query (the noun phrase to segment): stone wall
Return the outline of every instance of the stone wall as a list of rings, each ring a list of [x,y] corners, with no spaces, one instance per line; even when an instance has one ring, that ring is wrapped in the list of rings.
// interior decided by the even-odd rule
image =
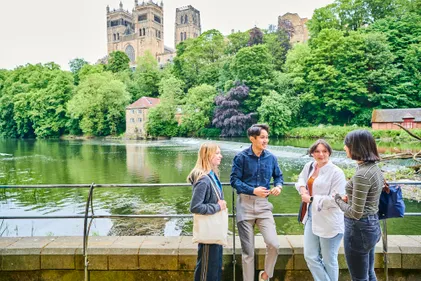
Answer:
[[[134,236],[126,237],[102,237],[90,236],[89,240],[88,255],[90,280],[113,281],[119,280],[132,281],[162,280],[175,281],[193,280],[193,272],[196,261],[197,245],[191,243],[191,237]],[[0,238],[0,281],[31,281],[84,280],[83,237],[26,237],[24,238]],[[421,280],[421,236],[409,236],[389,236],[389,280],[410,281]],[[303,257],[303,236],[295,235],[279,236],[280,244],[280,251],[273,281],[287,280],[291,281],[300,280],[312,280]],[[233,280],[232,246],[224,248],[223,275],[223,281]],[[256,236],[256,270],[262,270],[264,263],[265,245],[261,236]],[[384,280],[382,245],[380,241],[376,248],[375,266],[379,281]],[[341,247],[339,256],[340,276],[341,281],[350,280],[343,253],[343,247]],[[236,280],[241,281],[241,252],[239,240],[236,236]]]

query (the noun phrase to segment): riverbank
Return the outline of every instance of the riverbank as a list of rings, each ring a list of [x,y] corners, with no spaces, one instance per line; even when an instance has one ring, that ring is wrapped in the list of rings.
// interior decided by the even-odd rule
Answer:
[[[414,141],[416,138],[411,137],[408,133],[401,129],[397,130],[373,130],[369,127],[347,126],[318,125],[320,126],[306,127],[300,127],[294,128],[289,131],[285,134],[285,137],[290,138],[314,138],[337,139],[344,139],[347,133],[354,130],[359,129],[364,129],[370,131],[373,135],[375,139],[382,141],[390,141],[397,142],[410,141]],[[421,137],[421,129],[413,129],[410,131],[416,135]]]

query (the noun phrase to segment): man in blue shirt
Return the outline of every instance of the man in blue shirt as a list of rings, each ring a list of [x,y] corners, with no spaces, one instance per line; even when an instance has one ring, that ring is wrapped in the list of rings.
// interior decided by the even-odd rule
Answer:
[[[230,180],[231,186],[237,190],[237,202],[236,211],[237,225],[241,243],[242,253],[243,281],[254,281],[254,226],[257,225],[264,238],[267,247],[264,271],[259,272],[259,281],[265,281],[272,277],[278,254],[279,240],[277,235],[275,222],[272,214],[273,206],[268,200],[269,195],[277,196],[281,193],[283,181],[283,177],[276,158],[273,154],[266,150],[267,145],[269,141],[268,137],[269,127],[264,124],[255,124],[250,127],[247,132],[252,145],[248,148],[237,154],[234,159]],[[270,183],[272,176],[274,180],[274,188],[270,190]]]

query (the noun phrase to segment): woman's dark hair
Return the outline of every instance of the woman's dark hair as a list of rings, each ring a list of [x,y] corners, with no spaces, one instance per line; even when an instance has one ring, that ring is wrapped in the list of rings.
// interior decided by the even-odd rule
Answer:
[[[366,130],[355,130],[348,133],[345,138],[344,143],[348,148],[350,153],[351,159],[360,161],[369,162],[375,162],[380,160],[380,158],[374,138],[370,132]]]
[[[260,136],[262,128],[264,131],[265,129],[268,134],[269,132],[269,126],[265,124],[253,124],[247,131],[248,137],[252,137],[251,136],[255,137]]]
[[[310,147],[308,152],[311,156],[317,148],[318,145],[321,144],[326,148],[329,154],[329,157],[332,153],[332,149],[330,145],[323,139],[318,139],[317,141],[310,146]]]

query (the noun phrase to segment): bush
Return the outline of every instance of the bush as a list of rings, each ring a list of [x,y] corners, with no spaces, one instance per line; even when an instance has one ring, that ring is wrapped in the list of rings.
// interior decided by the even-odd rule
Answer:
[[[219,137],[221,133],[221,129],[217,128],[201,128],[197,133],[197,135],[198,137],[207,138]]]

